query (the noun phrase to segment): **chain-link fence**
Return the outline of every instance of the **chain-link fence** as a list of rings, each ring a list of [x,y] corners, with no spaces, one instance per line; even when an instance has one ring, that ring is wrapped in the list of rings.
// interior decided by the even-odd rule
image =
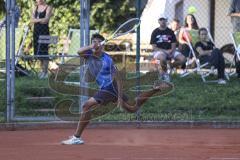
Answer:
[[[65,15],[70,19],[64,20],[59,18],[66,16],[60,11],[67,9],[63,6],[57,6],[53,11],[50,21],[55,23],[37,23],[29,25],[20,18],[19,26],[16,30],[16,37],[15,41],[16,51],[16,64],[15,97],[14,101],[15,111],[15,117],[21,118],[34,117],[38,120],[78,120],[79,112],[79,105],[83,103],[79,97],[83,89],[79,86],[83,76],[79,72],[85,68],[80,62],[77,51],[80,47],[81,33],[79,23],[74,23],[80,20],[79,14],[75,12],[69,15]],[[136,33],[132,33],[109,42],[105,45],[105,51],[111,55],[119,70],[126,69],[126,73],[124,74],[123,89],[133,104],[136,97],[141,91],[150,89],[157,77],[155,73],[151,74],[148,72],[155,69],[155,64],[150,63],[148,58],[151,52],[150,37],[152,32],[158,25],[158,17],[163,12],[168,18],[168,25],[175,18],[179,19],[181,25],[184,25],[184,19],[188,13],[192,13],[196,18],[199,27],[206,27],[210,31],[216,45],[219,49],[232,42],[229,34],[233,31],[230,19],[227,15],[230,4],[230,0],[149,0],[147,1],[142,1],[142,9],[140,33],[141,38],[140,63],[140,69],[141,73],[136,72]],[[146,121],[166,121],[217,120],[237,120],[240,113],[236,95],[240,89],[237,82],[234,77],[227,86],[219,86],[215,84],[203,84],[198,75],[192,75],[186,78],[180,78],[178,74],[174,74],[172,78],[175,88],[173,92],[162,96],[156,95],[149,99],[145,105],[141,108],[137,114],[133,114],[127,113],[120,108],[116,108],[116,103],[110,103],[94,110],[93,119],[99,121],[131,121],[135,120]],[[5,80],[1,80],[1,92],[4,92],[1,97],[1,105],[0,116],[5,112],[5,97]],[[5,41],[6,36],[1,30],[1,61],[5,60]],[[33,10],[33,18],[39,18],[43,12],[50,11],[48,7],[44,7],[38,10]],[[90,36],[96,32],[100,32],[103,28],[90,28]],[[20,10],[25,10],[24,6],[20,6]],[[36,30],[36,24],[38,24],[39,30]],[[137,86],[140,80],[141,86]],[[92,95],[91,92],[84,95]],[[109,34],[103,33],[104,37]],[[80,7],[79,2],[76,6]],[[95,84],[88,83],[90,86]],[[123,19],[127,20],[128,16]]]

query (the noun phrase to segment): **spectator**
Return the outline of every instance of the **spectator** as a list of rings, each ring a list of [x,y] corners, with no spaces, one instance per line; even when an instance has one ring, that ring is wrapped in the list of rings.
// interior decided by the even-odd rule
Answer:
[[[150,44],[152,45],[153,49],[153,55],[154,59],[156,59],[160,61],[161,68],[162,70],[161,75],[160,75],[162,79],[166,81],[170,81],[170,78],[168,74],[167,73],[167,60],[175,60],[173,61],[175,62],[171,63],[171,67],[176,67],[185,63],[185,58],[180,52],[176,51],[176,44],[177,42],[176,37],[173,31],[167,27],[167,18],[165,15],[161,15],[158,20],[160,26],[153,31],[151,35],[151,39]]]
[[[225,76],[225,63],[224,58],[221,52],[218,48],[216,48],[212,42],[208,40],[208,32],[206,28],[200,28],[198,34],[199,32],[199,35],[200,41],[197,42],[195,46],[196,50],[200,57],[200,61],[201,63],[205,63],[207,62],[211,65],[212,65],[217,69],[218,73],[218,84],[226,84],[226,81],[224,80]]]
[[[181,29],[181,25],[179,19],[175,18],[174,18],[172,22],[170,24],[170,29],[173,30],[176,37],[178,40],[180,29]]]
[[[240,32],[240,0],[231,0],[231,2],[228,15],[231,17],[232,27],[233,25],[233,32]],[[240,78],[240,61],[236,58],[238,57],[235,57],[236,71],[238,78]]]
[[[191,33],[193,33],[199,29],[195,16],[192,14],[188,14],[185,18],[184,23],[184,27],[181,28],[179,34],[178,41],[179,39],[179,49],[184,56],[187,57],[187,65],[189,65],[193,63],[194,59],[192,59],[192,56],[190,48],[188,45],[187,38],[192,44],[192,40]],[[182,65],[183,73],[186,72],[186,64]],[[192,45],[194,45],[193,43]],[[190,56],[190,60],[189,58]]]
[[[49,32],[49,25],[48,25],[50,18],[52,15],[52,7],[46,4],[45,0],[36,0],[36,5],[32,12],[32,14],[31,23],[34,24],[33,39],[34,51],[34,55],[39,55],[38,59],[41,61],[41,66],[42,72],[40,72],[39,77],[41,79],[47,78],[48,76],[48,66],[49,62],[48,51],[48,44],[43,44],[39,45],[38,40],[40,35],[50,35]]]
[[[191,14],[189,14],[185,17],[184,26],[184,27],[180,29],[179,36],[179,40],[181,51],[185,57],[188,57],[190,52],[190,49],[187,42],[187,38],[191,41],[191,37],[187,37],[185,36],[190,36],[190,31],[194,30],[198,30],[199,29],[195,16]]]

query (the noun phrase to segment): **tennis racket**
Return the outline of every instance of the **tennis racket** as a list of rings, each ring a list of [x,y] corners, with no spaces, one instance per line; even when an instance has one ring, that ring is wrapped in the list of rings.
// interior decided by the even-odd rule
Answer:
[[[141,22],[139,18],[133,18],[131,19],[130,19],[119,26],[117,30],[110,36],[103,41],[102,40],[101,45],[103,45],[110,40],[117,38],[117,37],[125,35],[133,31],[139,26]]]

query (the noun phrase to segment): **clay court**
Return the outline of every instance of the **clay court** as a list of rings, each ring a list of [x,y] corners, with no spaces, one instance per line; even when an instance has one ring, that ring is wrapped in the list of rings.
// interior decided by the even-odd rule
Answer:
[[[124,129],[120,129],[87,129],[84,133],[83,137],[85,141],[85,145],[77,145],[71,146],[61,145],[60,141],[67,138],[73,133],[74,129],[56,129],[34,130],[1,131],[0,132],[0,154],[1,160],[59,160],[63,159],[74,160],[76,159],[81,160],[240,160],[240,129]]]

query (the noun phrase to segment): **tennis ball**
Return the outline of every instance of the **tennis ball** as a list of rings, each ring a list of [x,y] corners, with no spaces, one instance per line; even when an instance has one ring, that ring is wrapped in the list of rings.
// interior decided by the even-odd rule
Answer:
[[[196,7],[192,6],[189,6],[188,9],[188,14],[193,14],[197,12],[197,11]]]

